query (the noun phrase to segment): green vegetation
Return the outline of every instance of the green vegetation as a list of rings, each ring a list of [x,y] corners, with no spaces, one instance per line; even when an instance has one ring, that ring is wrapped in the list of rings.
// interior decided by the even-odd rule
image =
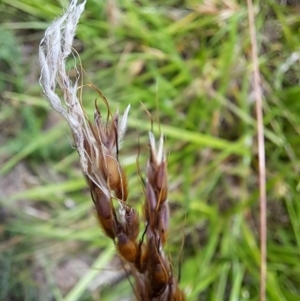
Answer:
[[[144,107],[150,112],[154,121],[154,130],[159,131],[158,120],[166,136],[166,147],[168,151],[171,216],[168,250],[176,273],[181,270],[181,287],[186,290],[187,300],[223,301],[252,301],[259,300],[259,233],[258,168],[255,111],[252,83],[251,47],[246,5],[244,1],[198,1],[194,0],[140,1],[103,1],[89,0],[80,22],[74,47],[80,55],[85,74],[84,81],[94,83],[107,97],[114,111],[118,106],[122,112],[130,102],[129,127],[121,152],[121,161],[128,174],[131,205],[141,208],[144,200],[141,182],[137,172],[136,160],[138,153],[142,175],[148,153],[147,132],[151,127],[151,121]],[[37,59],[38,46],[46,28],[54,18],[62,13],[62,5],[66,8],[68,0],[1,0],[0,5],[1,19],[0,32],[0,199],[0,300],[44,301],[49,300],[65,301],[90,300],[128,300],[133,297],[132,289],[119,261],[114,255],[113,243],[101,233],[94,215],[92,202],[78,163],[78,155],[72,147],[72,139],[65,121],[51,110],[41,92]],[[300,86],[300,30],[299,8],[296,1],[256,1],[256,26],[258,34],[259,59],[264,97],[264,119],[266,146],[268,212],[268,244],[267,301],[300,301],[300,204],[299,200]],[[85,87],[83,101],[91,116],[95,97],[101,109],[106,109],[94,90]],[[103,283],[103,277],[113,279],[100,289],[96,284]],[[70,74],[72,74],[72,62],[70,58]]]

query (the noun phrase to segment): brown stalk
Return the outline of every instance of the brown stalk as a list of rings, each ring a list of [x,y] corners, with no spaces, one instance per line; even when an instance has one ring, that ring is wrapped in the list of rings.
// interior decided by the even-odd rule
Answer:
[[[252,56],[254,79],[254,89],[256,101],[256,108],[258,145],[259,167],[259,176],[260,198],[260,248],[261,252],[260,265],[260,301],[266,301],[266,280],[267,266],[266,262],[267,246],[267,225],[266,212],[267,208],[266,199],[266,177],[265,154],[264,137],[263,114],[262,95],[261,88],[261,84],[258,59],[257,40],[256,36],[254,12],[252,0],[247,0],[249,25],[251,38],[252,52]]]

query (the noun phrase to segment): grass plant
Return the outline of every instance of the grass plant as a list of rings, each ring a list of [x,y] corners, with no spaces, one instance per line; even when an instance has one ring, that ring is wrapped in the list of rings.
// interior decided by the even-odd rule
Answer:
[[[120,155],[120,161],[129,178],[130,203],[141,211],[144,199],[136,162],[138,154],[142,174],[148,155],[147,138],[152,123],[144,107],[151,113],[154,122],[153,131],[159,132],[159,124],[166,137],[165,146],[168,161],[170,216],[169,236],[166,248],[177,273],[180,265],[181,277],[180,285],[184,290],[188,300],[214,301],[259,300],[259,284],[260,278],[258,160],[254,103],[250,35],[245,1],[113,1],[89,1],[79,23],[74,47],[80,55],[85,72],[85,81],[94,83],[107,98],[113,113],[118,106],[122,113],[130,102],[131,108],[128,123],[128,131]],[[0,126],[0,189],[0,300],[62,300],[66,301],[87,300],[132,300],[133,296],[129,281],[114,253],[114,246],[98,227],[88,189],[81,172],[76,151],[72,147],[72,136],[65,121],[48,107],[39,87],[38,46],[46,28],[67,7],[68,1],[3,0],[0,4],[2,22],[0,26]],[[300,111],[299,60],[300,54],[299,7],[296,1],[254,1],[260,67],[262,80],[267,182],[267,301],[295,301],[300,299],[300,234],[299,171]],[[94,99],[99,97],[93,90],[85,88],[83,103],[90,117],[93,113]],[[72,72],[70,59],[70,77]]]

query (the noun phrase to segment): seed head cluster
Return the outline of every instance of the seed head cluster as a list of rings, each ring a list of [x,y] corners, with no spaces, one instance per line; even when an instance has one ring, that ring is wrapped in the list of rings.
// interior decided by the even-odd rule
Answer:
[[[145,199],[142,219],[137,212],[128,202],[128,190],[126,174],[119,161],[119,148],[126,132],[128,113],[131,106],[127,107],[123,115],[111,113],[107,100],[103,97],[108,110],[108,115],[103,118],[96,102],[93,122],[88,119],[78,95],[78,88],[79,72],[75,83],[71,81],[66,70],[66,60],[72,53],[72,44],[80,16],[84,10],[86,1],[79,4],[73,0],[64,15],[56,20],[47,30],[39,48],[39,59],[41,67],[41,74],[40,83],[50,105],[66,119],[71,129],[75,145],[79,155],[81,167],[87,181],[95,207],[99,223],[107,237],[112,239],[120,256],[127,264],[135,280],[135,287],[134,291],[137,301],[180,301],[185,300],[184,295],[178,286],[177,280],[173,273],[171,265],[163,250],[167,237],[169,219],[167,165],[164,148],[164,140],[162,135],[157,143],[152,132],[149,133],[149,146],[150,152],[146,170],[146,180],[144,184]],[[143,229],[139,228],[143,219]]]

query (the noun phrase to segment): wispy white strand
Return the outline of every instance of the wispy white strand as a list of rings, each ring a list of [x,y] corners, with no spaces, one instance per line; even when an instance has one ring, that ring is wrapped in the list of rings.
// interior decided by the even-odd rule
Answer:
[[[71,81],[65,69],[66,61],[67,57],[71,54],[72,46],[78,22],[81,15],[84,10],[86,1],[78,5],[76,0],[73,0],[64,15],[56,20],[47,30],[40,44],[39,51],[39,56],[41,67],[41,72],[40,83],[49,102],[53,109],[60,113],[68,122],[74,135],[76,146],[80,156],[80,160],[83,171],[87,174],[87,168],[88,164],[83,145],[85,136],[82,125],[85,117],[79,101],[77,97],[77,81],[72,85]],[[64,106],[62,101],[55,91],[58,83],[64,94]]]
[[[40,44],[39,51],[39,59],[41,67],[41,71],[40,84],[52,108],[62,115],[66,119],[70,126],[73,133],[75,142],[80,158],[81,167],[84,173],[88,175],[88,162],[91,162],[93,158],[89,158],[84,148],[84,143],[85,137],[90,143],[92,135],[85,119],[85,115],[77,96],[77,84],[78,78],[73,85],[66,71],[66,60],[72,51],[72,46],[78,22],[81,15],[84,10],[86,1],[78,5],[76,0],[73,0],[64,15],[59,18],[46,30],[45,35]],[[58,83],[63,93],[63,100],[56,94],[56,89]],[[104,180],[97,177],[93,177],[92,181]],[[96,149],[95,142],[93,141],[91,148]]]
[[[54,21],[52,25],[47,29],[39,47],[39,59],[41,67],[41,71],[40,84],[52,108],[63,116],[67,121],[72,131],[74,138],[77,150],[79,154],[81,167],[84,173],[108,196],[110,192],[104,177],[98,165],[100,161],[101,153],[108,153],[104,145],[99,146],[90,127],[86,119],[84,111],[77,96],[78,88],[79,73],[73,84],[66,71],[66,60],[72,53],[72,46],[77,26],[79,19],[85,8],[86,0],[78,5],[77,0],[73,0],[64,15]],[[126,131],[128,114],[130,107],[129,105],[120,119],[118,127],[118,144],[120,145],[122,139]],[[63,97],[59,97],[56,91],[58,87],[63,93]],[[85,150],[85,141],[89,144],[90,154]],[[78,71],[75,65],[75,71]]]

